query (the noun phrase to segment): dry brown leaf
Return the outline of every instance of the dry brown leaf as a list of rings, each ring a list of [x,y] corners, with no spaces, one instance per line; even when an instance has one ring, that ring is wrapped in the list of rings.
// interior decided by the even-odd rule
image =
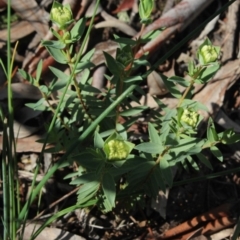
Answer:
[[[51,240],[55,239],[60,240],[86,240],[86,239],[82,237],[71,233],[57,228],[46,228],[34,239],[37,240]],[[37,229],[41,227],[41,225],[39,224],[31,224],[27,226],[26,227],[24,233],[23,240],[29,240],[31,237],[32,233],[36,231]]]
[[[36,127],[31,127],[23,124],[16,121],[14,121],[13,126],[14,136],[19,139],[21,138],[25,138],[31,135],[36,132],[40,129],[40,126]]]
[[[43,144],[35,141],[42,139],[45,137],[38,135],[33,135],[28,137],[20,139],[15,139],[16,143],[16,152],[41,152],[42,150]],[[3,137],[4,136],[0,135],[0,150],[2,150],[3,142]],[[49,145],[45,148],[47,149],[54,146]]]
[[[11,24],[11,42],[14,42],[28,35],[34,31],[34,29],[32,25],[27,21],[22,21],[18,22]],[[4,29],[0,31],[0,40],[1,40],[0,44],[0,48],[1,48],[5,45],[4,41],[7,41],[8,38],[7,29]]]
[[[36,32],[43,38],[46,34],[47,33],[49,28],[48,25],[49,17],[49,13],[45,11],[42,7],[37,4],[35,0],[27,0],[29,1],[21,0],[12,0],[11,3],[11,7],[13,8],[17,15],[18,15],[24,20],[29,22],[33,27]],[[3,1],[6,3],[9,1],[5,0]]]
[[[42,98],[41,92],[40,92],[38,88],[32,85],[23,83],[13,83],[11,86],[13,94],[13,99],[27,99],[38,100]],[[7,86],[3,86],[5,87],[0,88],[0,100],[2,100],[7,99],[8,95]]]

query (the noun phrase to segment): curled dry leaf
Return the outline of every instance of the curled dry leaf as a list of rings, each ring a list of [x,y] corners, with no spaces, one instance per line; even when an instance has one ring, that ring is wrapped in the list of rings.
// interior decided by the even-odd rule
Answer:
[[[103,10],[102,12],[101,10],[101,15],[105,20],[105,21],[95,24],[95,28],[102,28],[109,27],[116,28],[126,34],[130,36],[133,36],[137,34],[137,31],[131,27],[131,26],[126,23],[115,18],[110,15]]]
[[[32,85],[23,83],[13,83],[11,86],[13,94],[13,99],[27,99],[38,100],[42,98],[42,97],[41,93],[38,88]],[[7,99],[8,95],[7,88],[7,86],[5,86],[0,89],[0,100],[2,100]]]

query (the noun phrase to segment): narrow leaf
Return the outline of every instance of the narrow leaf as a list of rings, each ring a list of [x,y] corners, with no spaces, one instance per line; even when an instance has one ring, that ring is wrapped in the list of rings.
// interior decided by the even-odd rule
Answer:
[[[66,64],[67,62],[67,61],[66,57],[60,49],[53,48],[48,46],[46,46],[46,48],[52,57],[58,62],[62,64]]]
[[[210,162],[202,153],[200,153],[196,154],[196,155],[201,162],[210,169],[213,170],[213,168]]]
[[[106,198],[107,207],[106,211],[111,211],[115,206],[116,190],[115,183],[114,179],[110,173],[105,173],[102,179],[102,187],[104,194]]]
[[[142,143],[136,146],[135,145],[135,149],[136,149],[143,152],[154,154],[158,154],[162,152],[163,150],[163,146],[157,143],[147,142],[146,143]]]
[[[163,158],[160,160],[160,164],[159,164],[161,172],[163,176],[163,177],[168,185],[170,186],[168,187],[171,187],[173,183],[173,177],[170,166],[169,167],[168,159],[171,159],[170,155],[165,154]]]
[[[223,157],[221,152],[216,146],[212,146],[210,149],[212,153],[218,160],[222,162],[223,161]]]
[[[159,136],[158,132],[155,128],[152,123],[149,123],[148,126],[148,130],[151,142],[156,143],[161,145],[162,143]]]

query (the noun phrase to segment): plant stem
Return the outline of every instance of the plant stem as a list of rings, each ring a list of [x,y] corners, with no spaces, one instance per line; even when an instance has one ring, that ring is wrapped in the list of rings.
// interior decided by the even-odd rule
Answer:
[[[194,84],[194,80],[192,79],[189,86],[187,88],[184,93],[180,99],[178,103],[177,108],[180,107],[187,95],[192,88]]]

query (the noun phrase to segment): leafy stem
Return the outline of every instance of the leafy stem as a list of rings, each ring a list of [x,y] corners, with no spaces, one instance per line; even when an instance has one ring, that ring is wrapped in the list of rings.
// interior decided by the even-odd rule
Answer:
[[[81,90],[78,83],[76,79],[76,75],[74,73],[73,78],[73,84],[75,88],[76,94],[77,92],[78,99],[79,99],[85,113],[91,121],[93,121],[92,116],[88,113],[86,104],[85,103],[82,96],[81,91]],[[74,72],[73,65],[71,64],[73,64],[70,51],[68,46],[67,45],[66,52],[68,60],[68,64],[71,72],[72,73]],[[75,61],[74,63],[76,63]]]
[[[180,107],[187,95],[191,90],[194,84],[195,84],[195,80],[199,77],[199,75],[203,68],[206,68],[202,66],[200,67],[199,67],[195,74],[192,77],[190,81],[190,85],[186,88],[184,93],[180,99],[178,103],[177,107]]]

